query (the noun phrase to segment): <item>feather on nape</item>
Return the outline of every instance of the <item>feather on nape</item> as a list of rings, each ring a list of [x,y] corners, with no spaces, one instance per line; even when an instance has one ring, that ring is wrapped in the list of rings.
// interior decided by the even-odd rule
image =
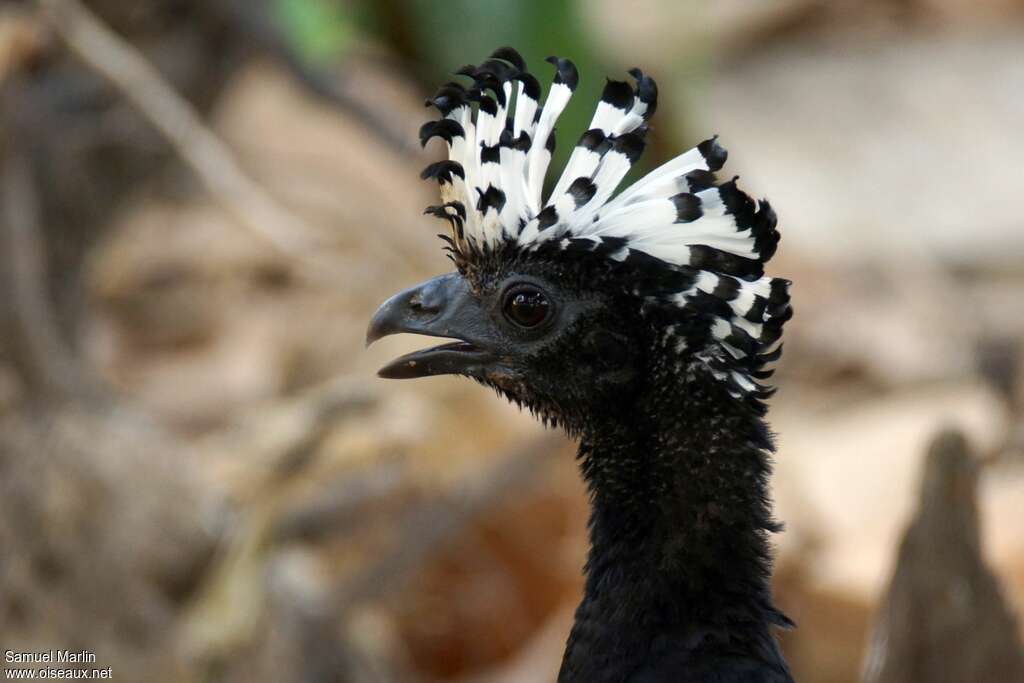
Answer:
[[[734,397],[749,400],[756,409],[772,391],[758,382],[772,374],[765,366],[780,356],[782,324],[791,316],[787,281],[764,276],[764,266],[777,247],[776,216],[767,201],[755,201],[737,187],[736,178],[719,184],[717,175],[728,155],[713,137],[662,165],[613,197],[623,178],[643,152],[649,120],[658,106],[656,82],[637,68],[629,72],[633,82],[608,80],[587,131],[582,134],[553,190],[543,198],[544,181],[554,148],[554,127],[578,83],[578,71],[570,60],[548,57],[556,72],[542,106],[540,82],[527,71],[524,59],[514,50],[505,46],[478,66],[468,65],[456,72],[473,80],[471,86],[449,81],[428,101],[442,116],[419,130],[422,145],[437,137],[447,142],[449,159],[429,165],[421,176],[438,181],[443,203],[426,210],[452,224],[452,236],[441,236],[460,271],[489,252],[510,249],[568,258],[600,257],[624,274],[630,294],[639,297],[646,313],[660,327],[662,342],[685,363],[702,366],[723,382]]]

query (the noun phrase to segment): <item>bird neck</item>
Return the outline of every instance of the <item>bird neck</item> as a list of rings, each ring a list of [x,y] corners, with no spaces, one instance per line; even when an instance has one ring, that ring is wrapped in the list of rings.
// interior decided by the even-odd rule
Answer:
[[[681,667],[687,671],[699,664],[682,661],[736,653],[786,672],[769,626],[789,624],[771,602],[769,533],[778,529],[771,516],[768,492],[770,437],[762,418],[747,405],[728,396],[716,382],[696,380],[680,387],[678,380],[653,387],[628,408],[585,431],[580,447],[581,469],[591,493],[590,547],[584,592],[559,681],[623,680],[629,667]]]

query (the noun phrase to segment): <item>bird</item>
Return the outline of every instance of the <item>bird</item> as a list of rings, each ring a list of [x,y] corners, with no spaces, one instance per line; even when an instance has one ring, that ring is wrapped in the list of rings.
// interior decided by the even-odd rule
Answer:
[[[776,216],[768,201],[752,199],[732,180],[719,181],[728,154],[715,135],[615,193],[642,151],[659,95],[655,80],[637,68],[628,72],[632,82],[608,79],[592,118],[549,193],[543,189],[555,142],[554,125],[579,83],[580,74],[570,59],[549,57],[555,74],[541,105],[541,85],[517,50],[503,46],[478,65],[465,65],[426,102],[441,116],[420,128],[420,141],[444,140],[449,157],[428,166],[421,175],[439,184],[441,202],[425,211],[446,221],[450,230],[440,235],[455,270],[393,295],[373,315],[367,328],[367,345],[392,334],[411,333],[452,340],[393,360],[377,373],[392,380],[454,374],[476,380],[578,441],[578,463],[590,497],[589,544],[583,591],[558,674],[559,683],[698,681],[792,681],[774,632],[794,626],[771,599],[771,534],[782,530],[772,513],[769,489],[773,437],[765,420],[772,363],[780,356],[783,324],[792,316],[788,280],[764,275],[779,240]]]

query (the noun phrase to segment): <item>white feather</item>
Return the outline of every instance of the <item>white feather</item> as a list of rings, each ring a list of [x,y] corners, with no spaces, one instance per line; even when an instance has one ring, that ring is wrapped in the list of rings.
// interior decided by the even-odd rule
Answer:
[[[537,213],[541,205],[541,195],[545,174],[551,158],[550,153],[546,149],[549,136],[553,133],[554,126],[572,95],[572,90],[565,83],[555,83],[551,87],[545,102],[528,157],[527,168],[528,196],[529,206],[533,213]]]
[[[631,202],[634,197],[641,197],[664,181],[672,181],[677,177],[682,176],[693,170],[707,170],[707,165],[703,155],[696,147],[669,161],[652,171],[625,190],[607,205],[609,209],[617,208]]]

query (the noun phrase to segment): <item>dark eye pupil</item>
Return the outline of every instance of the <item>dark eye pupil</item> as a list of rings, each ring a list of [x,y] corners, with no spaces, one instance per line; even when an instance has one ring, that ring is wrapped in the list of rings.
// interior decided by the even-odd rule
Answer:
[[[524,290],[516,293],[509,299],[506,305],[506,313],[514,322],[525,327],[533,327],[544,321],[548,313],[548,302],[545,296],[541,292],[533,290]]]

